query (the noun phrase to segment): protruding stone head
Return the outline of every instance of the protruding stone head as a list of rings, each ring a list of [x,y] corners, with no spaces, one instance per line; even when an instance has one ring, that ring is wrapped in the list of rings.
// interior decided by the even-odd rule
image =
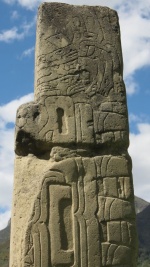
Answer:
[[[35,102],[20,108],[17,118],[17,140],[16,153],[42,153],[57,145],[81,147],[92,147],[92,149],[109,149],[109,151],[116,150],[120,147],[123,149],[128,147],[128,125],[125,89],[122,77],[122,55],[121,51],[118,19],[117,12],[105,7],[75,6],[58,3],[45,3],[40,6],[38,15],[36,45],[35,84]],[[30,146],[30,138],[32,141]]]

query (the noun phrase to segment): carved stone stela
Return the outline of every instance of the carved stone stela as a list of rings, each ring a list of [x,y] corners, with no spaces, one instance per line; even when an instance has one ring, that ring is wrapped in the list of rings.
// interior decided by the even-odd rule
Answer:
[[[58,3],[44,3],[39,7],[37,25],[35,72],[35,92],[34,101],[23,105],[18,109],[16,124],[16,151],[11,242],[10,267],[126,267],[136,267],[136,241],[134,197],[130,158],[127,151],[129,141],[128,122],[125,87],[122,76],[122,57],[120,41],[120,33],[117,12],[106,7],[75,6]]]

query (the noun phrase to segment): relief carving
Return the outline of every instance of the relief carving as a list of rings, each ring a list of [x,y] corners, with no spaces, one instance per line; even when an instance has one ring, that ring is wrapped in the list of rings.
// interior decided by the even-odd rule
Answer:
[[[16,123],[16,141],[15,145],[16,161],[11,245],[12,249],[10,267],[107,267],[136,267],[136,236],[133,186],[131,168],[132,170],[131,160],[127,151],[129,140],[128,119],[127,112],[125,88],[122,76],[122,58],[118,17],[116,12],[106,7],[75,6],[57,3],[44,3],[39,7],[37,26],[35,75],[35,96],[34,101],[23,105],[18,109]]]

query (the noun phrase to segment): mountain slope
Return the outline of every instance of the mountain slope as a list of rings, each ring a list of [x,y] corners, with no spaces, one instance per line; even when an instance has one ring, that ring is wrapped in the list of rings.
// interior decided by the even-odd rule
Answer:
[[[148,206],[141,212],[137,214],[137,227],[139,240],[139,244],[140,248],[144,248],[150,251],[150,205]]]
[[[0,267],[9,267],[9,257],[10,241],[10,222],[9,220],[7,227],[4,229],[0,231]]]
[[[7,226],[7,227],[0,231],[0,244],[1,244],[8,240],[10,236],[10,223],[11,225],[10,221],[10,219]]]
[[[9,239],[3,243],[0,244],[0,266],[3,267],[9,267],[9,255],[10,241]]]
[[[150,203],[136,196],[135,196],[134,200],[135,202],[135,206],[136,214],[137,214],[143,211],[146,207],[150,205]]]

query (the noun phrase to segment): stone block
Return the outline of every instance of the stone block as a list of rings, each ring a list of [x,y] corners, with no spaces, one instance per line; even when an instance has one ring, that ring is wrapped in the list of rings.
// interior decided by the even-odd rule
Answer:
[[[117,178],[115,177],[111,178],[113,177],[109,178],[105,178],[103,179],[104,187],[104,194],[107,198],[107,196],[112,197],[118,197]]]
[[[111,157],[108,163],[107,167],[106,176],[110,177],[113,176],[128,176],[129,174],[129,163],[127,158],[126,157],[118,156],[114,156],[112,157]]]
[[[116,243],[114,244],[119,243],[117,244],[121,243],[121,225],[120,221],[112,221],[107,223],[108,241],[111,243]]]

